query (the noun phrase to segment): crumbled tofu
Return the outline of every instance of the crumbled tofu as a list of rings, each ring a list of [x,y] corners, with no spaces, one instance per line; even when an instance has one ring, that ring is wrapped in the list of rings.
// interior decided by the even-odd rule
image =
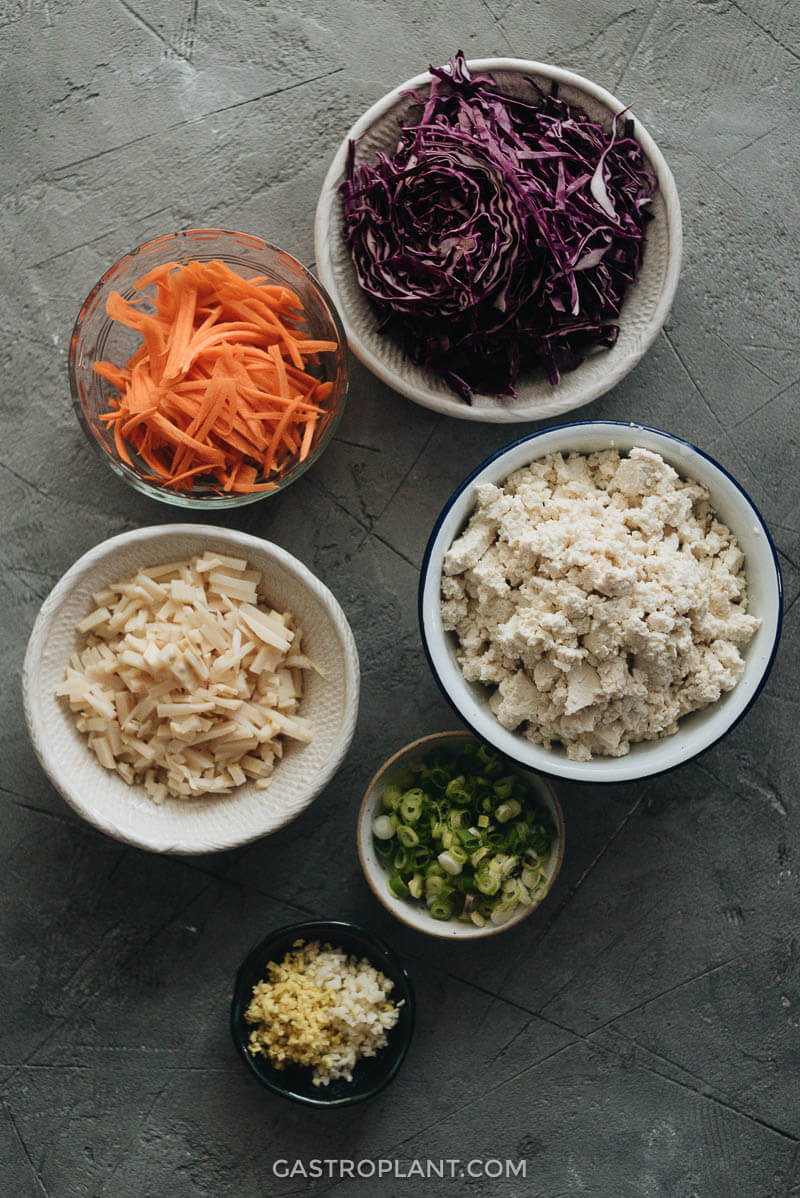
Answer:
[[[289,613],[274,612],[258,593],[262,578],[241,559],[208,553],[201,557],[138,571],[137,575],[98,592],[94,608],[77,626],[87,646],[70,660],[57,694],[67,699],[99,762],[131,783],[142,783],[151,800],[159,804],[169,796],[185,799],[229,792],[249,779],[262,789],[268,785],[274,764],[282,755],[281,736],[307,743],[312,740],[312,724],[300,714],[304,670],[315,667],[301,650],[302,634]]]
[[[466,679],[488,686],[490,708],[501,725],[545,746],[560,742],[571,759],[625,755],[632,743],[673,734],[681,716],[714,702],[735,686],[745,666],[740,652],[761,623],[748,613],[743,557],[730,530],[718,521],[700,484],[684,480],[656,453],[636,447],[626,457],[613,450],[590,454],[552,455],[514,473],[501,488],[488,483],[476,489],[476,507],[466,527],[443,558],[442,615],[445,629],[456,634],[458,662]]]

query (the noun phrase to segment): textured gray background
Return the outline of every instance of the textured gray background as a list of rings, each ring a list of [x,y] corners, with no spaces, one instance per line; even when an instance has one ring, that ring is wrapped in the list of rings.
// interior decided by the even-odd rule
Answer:
[[[797,789],[799,485],[797,465],[800,15],[791,0],[303,0],[257,4],[234,0],[0,0],[0,309],[3,431],[0,450],[3,522],[0,617],[9,666],[3,701],[0,1085],[0,1196],[183,1198],[300,1193],[305,1183],[272,1176],[277,1158],[350,1157],[527,1159],[527,1182],[310,1182],[314,1194],[434,1198],[462,1194],[706,1198],[785,1198],[800,1194],[800,964],[797,935],[800,817]],[[350,403],[335,443],[296,487],[219,521],[276,540],[330,584],[350,617],[361,655],[364,697],[354,746],[338,777],[305,815],[278,835],[242,851],[192,861],[154,857],[107,840],[74,817],[43,777],[26,739],[17,681],[26,639],[44,595],[79,555],[112,533],[180,516],[118,482],[85,443],[69,405],[65,353],[76,308],[105,267],[142,239],[187,225],[216,224],[260,233],[313,265],[312,221],[318,190],[338,142],[355,117],[386,89],[461,48],[471,57],[500,54],[545,59],[585,73],[632,103],[673,166],[686,222],[684,268],[672,317],[644,362],[584,415],[641,420],[692,439],[737,475],[766,515],[782,557],[787,613],[781,652],[765,692],[741,726],[701,759],[660,780],[595,791],[559,785],[569,833],[565,866],[550,900],[516,932],[482,945],[440,947],[394,923],[368,892],[355,857],[354,820],[362,789],[379,761],[411,737],[455,725],[425,668],[414,609],[418,567],[431,524],[454,485],[490,451],[526,431],[446,420],[402,400],[354,364]],[[357,918],[384,934],[404,955],[418,990],[420,1020],[400,1078],[374,1102],[344,1113],[308,1113],[260,1090],[241,1067],[227,1036],[227,1010],[233,975],[243,953],[271,927],[308,914]]]

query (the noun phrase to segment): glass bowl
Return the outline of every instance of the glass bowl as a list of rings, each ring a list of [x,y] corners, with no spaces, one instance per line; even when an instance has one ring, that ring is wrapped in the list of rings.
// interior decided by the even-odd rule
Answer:
[[[352,1105],[374,1097],[396,1076],[409,1048],[415,1021],[415,999],[409,976],[395,953],[373,933],[349,921],[327,920],[298,923],[275,930],[252,949],[240,967],[235,984],[230,1015],[230,1029],[234,1044],[243,1062],[258,1082],[273,1092],[300,1104],[320,1108],[334,1108]],[[389,995],[392,1002],[400,1003],[398,1022],[387,1032],[387,1044],[371,1057],[361,1057],[354,1066],[351,1081],[339,1077],[325,1085],[313,1085],[311,1068],[292,1064],[278,1070],[264,1054],[252,1055],[247,1048],[252,1027],[245,1018],[254,986],[267,976],[268,962],[280,962],[298,939],[328,943],[359,959],[364,958],[394,983]]]
[[[87,437],[115,473],[140,492],[173,505],[202,509],[237,507],[277,493],[303,474],[321,455],[333,435],[343,410],[348,387],[347,342],[340,318],[327,293],[305,267],[292,256],[254,235],[214,229],[187,229],[148,241],[120,259],[97,283],[81,307],[71,338],[68,365],[72,400],[79,422]],[[177,490],[154,480],[152,468],[131,450],[132,468],[120,458],[111,427],[99,419],[108,410],[115,387],[93,371],[95,362],[104,360],[122,368],[141,342],[140,334],[109,318],[106,311],[107,296],[116,290],[128,301],[135,295],[135,283],[155,267],[170,262],[208,261],[219,258],[244,278],[265,277],[270,283],[285,286],[298,295],[304,310],[297,326],[309,339],[336,341],[337,351],[318,354],[318,362],[306,361],[306,372],[333,386],[304,461],[296,454],[282,472],[269,477],[276,485],[274,490],[232,494],[211,480],[200,482],[195,479],[190,490]]]

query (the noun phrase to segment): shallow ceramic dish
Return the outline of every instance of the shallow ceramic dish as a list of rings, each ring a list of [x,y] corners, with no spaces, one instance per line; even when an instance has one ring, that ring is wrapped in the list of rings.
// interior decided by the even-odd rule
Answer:
[[[357,143],[357,161],[374,161],[379,152],[391,153],[396,145],[399,127],[419,105],[406,93],[413,90],[425,95],[432,77],[426,72],[397,86],[356,121],[342,143],[326,176],[317,208],[315,226],[316,263],[320,279],[339,310],[352,351],[380,380],[410,399],[430,409],[465,420],[506,423],[546,419],[588,403],[614,386],[635,366],[656,337],[670,309],[679,277],[682,241],[680,206],[673,175],[652,138],[630,111],[626,115],[634,122],[633,133],[643,150],[647,165],[659,182],[650,209],[653,214],[646,231],[644,253],[638,281],[626,293],[619,320],[619,337],[613,348],[594,353],[553,387],[544,375],[520,377],[517,385],[518,397],[514,402],[476,394],[471,405],[462,401],[442,380],[411,363],[397,341],[378,331],[379,321],[373,306],[358,284],[350,254],[343,240],[341,201],[338,189],[344,178],[349,142]],[[556,66],[522,59],[488,58],[467,62],[472,73],[490,73],[506,94],[528,95],[526,77],[532,77],[545,91],[557,82],[559,97],[579,107],[610,131],[614,117],[627,106],[596,83]]]
[[[482,928],[454,918],[446,921],[434,919],[423,903],[395,897],[387,888],[389,873],[375,851],[372,830],[373,820],[382,812],[381,795],[384,788],[397,780],[412,765],[416,765],[437,748],[453,748],[476,739],[470,732],[453,731],[428,735],[413,742],[396,752],[383,764],[369,783],[360,808],[357,827],[357,844],[360,862],[367,881],[379,901],[397,918],[412,928],[430,935],[449,940],[473,940],[500,933],[516,926],[536,909],[547,896],[557,877],[563,861],[565,840],[563,813],[551,784],[545,779],[517,765],[516,770],[534,790],[538,800],[549,814],[557,830],[546,873],[546,892],[537,902],[525,907],[521,906],[507,922],[497,926],[488,923]]]
[[[776,553],[764,520],[742,486],[714,459],[682,439],[651,428],[617,422],[582,422],[544,430],[515,442],[490,457],[470,474],[447,502],[435,525],[423,559],[419,595],[419,615],[423,644],[435,678],[453,708],[473,731],[508,757],[536,771],[577,781],[598,783],[625,782],[666,771],[698,755],[721,738],[742,718],[764,686],[777,650],[782,620],[781,576]],[[551,453],[588,453],[611,447],[624,451],[640,446],[660,454],[682,477],[697,481],[708,490],[715,513],[733,532],[745,557],[749,612],[763,621],[744,651],[745,669],[735,688],[707,707],[683,717],[675,734],[662,739],[634,744],[629,754],[620,758],[597,757],[587,762],[569,760],[561,748],[546,749],[500,726],[488,706],[488,690],[465,680],[455,657],[455,637],[442,628],[440,586],[444,554],[464,527],[474,507],[475,487],[484,482],[500,484],[514,471]]]
[[[85,435],[110,468],[138,491],[169,504],[198,509],[219,509],[239,506],[277,494],[311,467],[329,444],[344,409],[348,383],[346,339],[337,311],[322,287],[304,266],[288,253],[250,234],[214,229],[187,229],[148,241],[124,256],[103,275],[82,305],[71,336],[68,367],[73,406]],[[306,371],[333,385],[316,427],[309,453],[302,462],[297,454],[280,473],[269,476],[276,490],[233,494],[210,482],[194,481],[191,490],[183,491],[154,481],[152,468],[130,449],[131,466],[121,458],[111,427],[99,419],[110,408],[109,399],[116,389],[93,371],[95,361],[106,360],[121,368],[142,341],[141,336],[106,315],[106,302],[111,292],[118,291],[128,300],[136,294],[135,283],[152,268],[171,262],[207,261],[219,258],[243,278],[266,277],[270,283],[290,288],[300,299],[304,311],[298,328],[310,338],[336,341],[338,351],[320,354],[318,365],[307,364]]]
[[[245,1065],[256,1079],[268,1089],[303,1105],[326,1108],[343,1107],[367,1100],[381,1091],[396,1075],[405,1057],[412,1037],[415,1019],[415,1000],[410,978],[395,953],[373,933],[353,923],[342,921],[310,921],[277,929],[254,947],[245,959],[237,975],[230,1015],[230,1028],[233,1041]],[[395,984],[389,994],[390,1001],[401,1004],[397,1024],[387,1032],[387,1044],[372,1057],[363,1057],[355,1064],[352,1080],[336,1079],[325,1085],[313,1085],[311,1068],[292,1065],[278,1071],[264,1054],[251,1054],[247,1047],[252,1027],[244,1017],[251,1000],[253,987],[267,976],[267,963],[281,961],[297,940],[326,942],[360,959],[364,957]]]
[[[34,749],[51,783],[77,812],[97,828],[122,841],[156,852],[193,854],[233,848],[277,830],[304,810],[334,776],[352,740],[358,708],[359,672],[357,653],[350,627],[334,595],[304,565],[280,547],[244,533],[203,525],[166,525],[135,530],[107,540],[85,554],[63,576],[43,604],[30,636],[23,669],[24,709]],[[284,757],[277,763],[269,789],[259,790],[249,781],[229,794],[153,804],[141,787],[127,784],[119,775],[103,768],[77,728],[67,701],[55,696],[69,658],[83,643],[75,628],[92,608],[91,594],[143,567],[188,558],[208,549],[244,558],[262,573],[269,601],[294,614],[304,633],[303,647],[325,676],[309,670],[300,713],[311,720],[315,735],[308,745],[287,741]]]

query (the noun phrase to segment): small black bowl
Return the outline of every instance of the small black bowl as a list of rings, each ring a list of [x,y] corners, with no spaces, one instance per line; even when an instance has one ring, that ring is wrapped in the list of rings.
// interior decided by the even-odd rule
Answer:
[[[369,1099],[385,1087],[397,1073],[409,1047],[415,1021],[415,1002],[410,979],[394,952],[371,932],[352,923],[341,921],[314,921],[285,926],[272,932],[249,952],[237,974],[231,1010],[230,1025],[233,1041],[246,1066],[259,1082],[271,1090],[301,1104],[325,1108],[341,1107]],[[354,1066],[352,1080],[336,1079],[327,1085],[313,1086],[311,1068],[292,1065],[278,1071],[265,1054],[252,1055],[247,1047],[252,1026],[244,1018],[255,985],[267,977],[268,962],[280,962],[298,939],[329,944],[359,958],[363,957],[395,983],[388,997],[395,1003],[402,1002],[397,1023],[387,1034],[388,1042],[374,1057],[363,1057]]]

